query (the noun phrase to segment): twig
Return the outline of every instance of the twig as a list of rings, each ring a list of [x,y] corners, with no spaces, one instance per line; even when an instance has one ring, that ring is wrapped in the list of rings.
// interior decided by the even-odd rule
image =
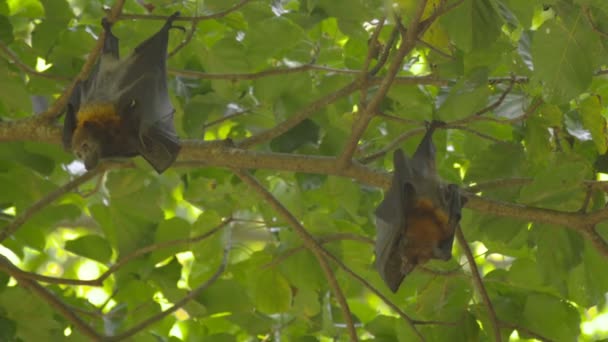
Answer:
[[[334,274],[330,267],[320,246],[316,241],[300,223],[296,217],[286,208],[263,186],[252,176],[248,172],[240,170],[233,170],[238,177],[253,189],[281,216],[289,223],[310,251],[314,254],[318,261],[341,308],[346,322],[346,325],[351,341],[358,341],[358,339],[351,312],[347,302]]]
[[[511,91],[515,83],[514,80],[514,76],[512,76],[508,86],[507,87],[502,93],[496,101],[490,105],[480,110],[473,115],[478,116],[479,116],[484,114],[497,108],[502,104],[507,96]]]
[[[399,35],[399,24],[395,22],[395,26],[391,32],[391,34],[382,52],[377,60],[377,62],[374,66],[369,72],[369,76],[375,76],[384,66],[388,60],[390,53],[396,42]]]
[[[99,176],[95,185],[94,188],[89,191],[82,193],[80,193],[81,197],[86,198],[91,196],[98,192],[99,192],[104,181],[106,173],[106,171],[103,171]]]
[[[405,132],[400,135],[388,144],[379,150],[373,153],[363,157],[358,161],[362,164],[367,164],[383,156],[390,151],[396,148],[401,142],[406,140],[413,136],[423,133],[427,130],[423,127],[418,128]]]
[[[244,110],[229,114],[217,119],[204,124],[202,129],[206,129],[210,127],[223,122],[243,115],[251,112],[251,109],[248,109]]]
[[[41,199],[25,210],[22,214],[18,216],[8,225],[0,231],[0,243],[13,234],[31,217],[36,213],[44,208],[63,195],[91,179],[101,172],[103,168],[102,167],[98,167],[76,178],[64,185],[56,189]]]
[[[420,43],[424,46],[433,51],[439,55],[445,58],[450,60],[454,60],[455,59],[454,56],[452,56],[440,50],[440,49],[425,41],[420,38],[418,40],[419,44]]]
[[[362,68],[360,72],[361,85],[360,90],[360,103],[361,107],[364,107],[366,103],[367,93],[367,84],[368,72],[371,62],[371,61],[374,56],[375,47],[378,42],[378,38],[381,31],[387,18],[383,17],[379,19],[379,22],[372,34],[372,35],[368,42],[368,52]]]
[[[200,21],[212,19],[216,19],[224,17],[230,13],[238,10],[251,1],[252,0],[243,0],[238,3],[227,9],[219,12],[207,15],[195,16],[181,16],[176,18],[175,21],[194,21],[192,20]],[[120,14],[119,19],[127,19],[150,20],[165,20],[169,17],[165,15],[151,15],[147,14],[143,15],[137,14]]]
[[[500,326],[505,327],[503,328],[513,329],[531,336],[535,339],[544,342],[553,342],[553,340],[552,340],[532,331],[527,328],[518,325],[503,321],[499,321]],[[522,336],[519,337],[522,338]]]
[[[500,333],[499,323],[493,306],[482,280],[475,260],[462,231],[458,225],[455,233],[458,241],[461,246],[470,266],[474,282],[487,310],[494,335],[494,340],[498,342],[502,342],[502,337]]]
[[[508,143],[508,142],[500,140],[489,135],[463,125],[453,125],[449,124],[451,125],[446,125],[446,127],[444,128],[456,129],[471,133],[472,134],[476,135],[484,139],[494,142],[498,144],[504,144]]]
[[[585,14],[587,19],[593,30],[601,36],[605,38],[608,38],[608,33],[607,33],[603,31],[598,27],[593,19],[590,9],[588,6],[584,5],[583,7],[583,11]]]
[[[337,74],[352,75],[359,73],[359,71],[357,70],[332,68],[325,66],[310,64],[306,64],[294,67],[286,67],[274,68],[252,73],[209,73],[197,71],[176,69],[169,69],[168,72],[173,75],[189,78],[198,79],[225,80],[233,81],[236,80],[253,80],[265,77],[291,74],[304,72],[312,70],[320,71]]]
[[[230,251],[232,242],[231,237],[228,237],[226,245],[224,248],[223,259],[218,269],[207,281],[200,285],[185,296],[168,309],[157,314],[145,320],[124,332],[114,336],[109,337],[105,340],[112,341],[119,341],[132,336],[148,327],[154,323],[161,320],[184,306],[191,300],[200,295],[202,292],[219,279],[225,270],[228,262],[229,251]]]

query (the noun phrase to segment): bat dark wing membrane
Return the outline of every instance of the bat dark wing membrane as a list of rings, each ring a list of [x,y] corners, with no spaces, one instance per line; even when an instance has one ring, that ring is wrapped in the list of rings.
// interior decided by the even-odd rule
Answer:
[[[375,213],[376,217],[377,234],[375,246],[376,263],[376,267],[382,278],[393,292],[396,292],[403,279],[407,273],[402,268],[402,259],[400,253],[404,246],[405,214],[406,208],[413,206],[416,200],[416,191],[412,183],[413,170],[411,169],[410,162],[400,148],[393,153],[394,172],[391,186]]]
[[[167,88],[166,73],[166,66],[168,39],[169,31],[172,27],[172,22],[180,13],[175,13],[170,17],[162,28],[154,35],[135,48],[134,52],[126,59],[124,72],[121,76],[120,88],[121,92],[119,102],[122,106],[133,106],[132,110],[126,111],[124,115],[129,115],[128,120],[133,123],[135,131],[139,138],[140,144],[137,151],[160,173],[170,166],[176,158],[180,149],[180,144],[173,122],[174,109],[171,103]]]
[[[71,142],[73,133],[76,129],[77,123],[76,115],[80,107],[81,86],[81,82],[79,80],[75,85],[67,106],[63,129],[62,140],[64,148],[68,151],[71,150]]]
[[[181,147],[176,134],[168,135],[168,133],[174,132],[172,115],[167,117],[167,119],[159,121],[144,132],[141,137],[142,143],[140,153],[153,167],[158,173],[161,173],[173,164],[179,153]]]
[[[462,199],[467,200],[463,197],[461,197],[458,186],[454,184],[448,184],[444,189],[447,206],[446,210],[449,214],[448,228],[450,231],[450,237],[440,242],[439,249],[435,254],[436,259],[449,260],[452,255],[452,250],[455,228],[456,230],[460,220],[463,203]]]
[[[438,124],[439,123],[432,122],[426,132],[423,138],[419,144],[412,158],[413,162],[413,166],[419,175],[433,175],[437,174],[435,163],[435,147],[433,143],[432,138],[434,131]]]

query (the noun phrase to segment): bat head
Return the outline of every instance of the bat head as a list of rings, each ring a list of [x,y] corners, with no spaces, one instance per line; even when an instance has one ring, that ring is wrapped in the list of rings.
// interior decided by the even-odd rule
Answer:
[[[90,170],[96,167],[102,154],[102,146],[100,137],[93,123],[85,122],[82,126],[77,128],[74,132],[71,143],[72,149],[77,158],[81,160],[85,165],[86,169]]]

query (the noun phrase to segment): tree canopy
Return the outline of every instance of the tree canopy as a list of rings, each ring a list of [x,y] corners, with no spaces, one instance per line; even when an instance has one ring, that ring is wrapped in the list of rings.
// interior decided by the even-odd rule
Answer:
[[[0,0],[0,331],[0,341],[116,340],[149,341],[317,341],[342,340],[409,341],[498,341],[534,339],[545,341],[590,341],[608,338],[608,242],[606,104],[608,96],[608,2],[602,0],[231,0],[177,1]],[[170,31],[168,79],[182,149],[176,163],[160,176],[142,159],[108,160],[89,172],[61,144],[62,114],[76,80],[86,79],[100,55],[103,17],[113,23],[123,56],[160,28],[168,14],[182,12],[176,23],[186,29]],[[401,147],[411,155],[430,119],[446,122],[435,134],[438,174],[447,182],[458,184],[466,202],[451,261],[432,261],[416,268],[393,295],[374,269],[375,211],[391,181],[392,151]]]

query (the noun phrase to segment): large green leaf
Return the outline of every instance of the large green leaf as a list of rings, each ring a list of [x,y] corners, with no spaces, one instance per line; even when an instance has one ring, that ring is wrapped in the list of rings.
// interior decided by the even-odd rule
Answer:
[[[560,104],[568,101],[587,89],[591,83],[591,79],[594,69],[596,54],[595,50],[599,48],[597,37],[589,29],[581,18],[570,23],[558,20],[551,20],[544,23],[534,35],[532,45],[532,52],[534,67],[534,78],[542,83],[545,98],[550,102]]]

